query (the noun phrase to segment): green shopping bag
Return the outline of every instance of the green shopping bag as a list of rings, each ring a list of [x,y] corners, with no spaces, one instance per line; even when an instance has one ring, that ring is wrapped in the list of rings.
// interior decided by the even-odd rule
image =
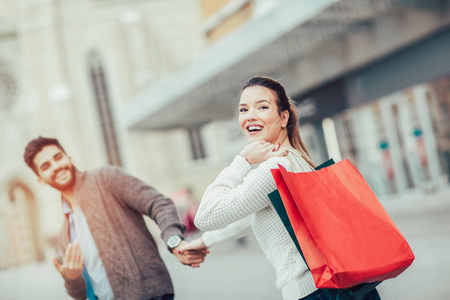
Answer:
[[[329,300],[361,300],[365,299],[370,300],[375,300],[380,299],[377,292],[376,293],[375,287],[381,282],[374,282],[372,283],[365,283],[346,289],[322,289],[328,299]],[[277,189],[268,195],[271,202],[280,218],[302,257],[306,264],[306,262],[303,253],[297,240],[280,195]],[[333,159],[330,159],[322,164],[315,169],[318,170],[322,168],[327,167],[335,163]]]

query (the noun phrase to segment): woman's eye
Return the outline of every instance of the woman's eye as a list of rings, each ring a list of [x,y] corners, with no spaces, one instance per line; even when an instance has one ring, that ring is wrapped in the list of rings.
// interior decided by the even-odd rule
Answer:
[[[243,108],[239,109],[239,112],[245,112],[248,110],[246,108]]]
[[[260,109],[268,109],[268,106],[261,106]]]

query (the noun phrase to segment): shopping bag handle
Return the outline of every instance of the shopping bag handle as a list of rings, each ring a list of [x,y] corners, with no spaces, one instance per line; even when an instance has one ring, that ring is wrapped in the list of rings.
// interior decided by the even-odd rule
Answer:
[[[328,167],[334,164],[335,163],[333,159],[331,158],[325,162],[315,168],[308,163],[303,157],[302,153],[296,149],[291,147],[287,147],[283,149],[285,149],[291,153],[294,158],[297,162],[297,164],[295,164],[290,158],[286,156],[287,160],[291,163],[291,165],[294,170],[294,172],[303,172],[307,170],[303,170],[305,169],[300,170],[296,167],[298,165],[302,166],[306,161],[306,163],[310,169],[308,171],[316,171],[320,169]]]
[[[319,170],[323,168],[328,167],[334,164],[335,164],[335,162],[333,158],[330,158],[330,159],[326,161],[320,165],[315,168],[315,170]]]

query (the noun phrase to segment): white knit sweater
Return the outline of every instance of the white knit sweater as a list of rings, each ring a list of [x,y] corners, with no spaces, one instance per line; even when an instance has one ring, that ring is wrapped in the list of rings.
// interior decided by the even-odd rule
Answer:
[[[310,166],[303,160],[295,160],[290,152],[286,157],[279,157],[271,158],[261,164],[256,168],[252,170],[251,165],[241,156],[237,155],[231,165],[223,170],[214,182],[207,189],[201,201],[195,220],[195,224],[200,230],[209,231],[203,234],[203,240],[206,246],[210,247],[216,243],[245,235],[252,228],[258,242],[270,263],[274,266],[276,273],[276,287],[280,289],[284,300],[297,300],[308,295],[316,290],[314,282],[311,274],[268,198],[268,194],[276,189],[276,185],[270,170],[277,168],[279,163],[290,171],[294,170],[291,164],[295,164],[295,170],[310,171]]]

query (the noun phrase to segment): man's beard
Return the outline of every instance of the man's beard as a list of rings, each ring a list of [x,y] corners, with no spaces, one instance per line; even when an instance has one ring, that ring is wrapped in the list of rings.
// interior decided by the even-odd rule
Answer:
[[[63,184],[58,184],[55,179],[53,177],[51,182],[48,182],[49,185],[58,190],[61,192],[63,192],[67,190],[72,189],[75,183],[75,178],[76,180],[75,173],[76,168],[72,165],[64,168],[62,169],[68,170],[70,173],[70,180],[67,182]],[[58,170],[58,171],[54,173],[57,173],[61,170]]]

